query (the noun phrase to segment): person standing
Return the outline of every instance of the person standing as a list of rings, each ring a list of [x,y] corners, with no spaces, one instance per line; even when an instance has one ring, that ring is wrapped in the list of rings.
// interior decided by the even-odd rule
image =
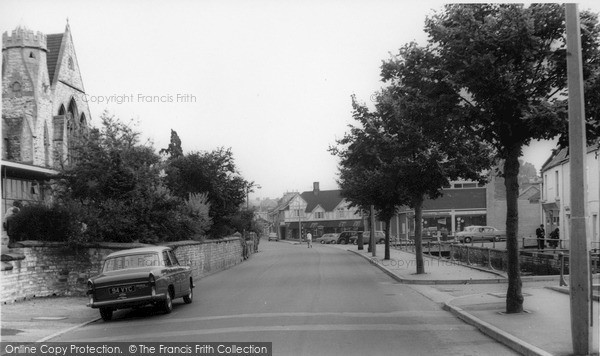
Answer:
[[[309,232],[307,232],[306,236],[308,248],[312,248],[312,234]]]
[[[550,236],[549,246],[555,248],[555,249],[558,247],[560,238],[559,232],[559,228],[556,228],[552,233],[551,231],[549,238]]]
[[[544,226],[542,223],[539,228],[536,229],[536,233],[538,249],[543,250],[545,247],[545,233]]]

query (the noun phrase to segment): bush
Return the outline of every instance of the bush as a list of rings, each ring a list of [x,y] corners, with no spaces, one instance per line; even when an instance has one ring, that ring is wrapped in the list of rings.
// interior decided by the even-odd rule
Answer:
[[[74,243],[81,237],[81,224],[77,223],[76,213],[68,207],[56,205],[48,206],[41,204],[34,204],[22,207],[20,211],[14,215],[10,223],[10,234],[11,242],[28,240],[49,241]]]

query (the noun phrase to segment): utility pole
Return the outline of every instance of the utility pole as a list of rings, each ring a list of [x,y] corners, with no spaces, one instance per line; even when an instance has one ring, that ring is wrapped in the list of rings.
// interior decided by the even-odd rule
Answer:
[[[574,355],[586,355],[591,354],[593,348],[592,317],[592,302],[590,294],[591,287],[589,255],[589,245],[586,233],[586,201],[585,197],[586,185],[585,161],[586,155],[586,143],[585,118],[580,25],[578,5],[570,2],[566,8],[567,55],[569,136],[570,178],[571,198],[570,196],[571,212],[570,237],[571,241],[569,270],[570,280],[570,297],[571,327],[573,350]]]
[[[370,205],[370,244],[373,258],[374,257],[376,257],[376,249],[375,222],[375,212],[374,205]]]

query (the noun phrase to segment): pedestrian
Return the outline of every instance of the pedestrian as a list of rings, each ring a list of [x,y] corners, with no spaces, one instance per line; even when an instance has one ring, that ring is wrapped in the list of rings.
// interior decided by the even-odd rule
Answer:
[[[312,248],[312,234],[309,232],[307,232],[306,236],[308,248]]]
[[[536,233],[538,249],[543,250],[545,246],[545,233],[544,226],[542,223],[539,228],[536,229]]]
[[[556,249],[558,246],[560,238],[559,233],[559,228],[556,228],[555,230],[550,233],[550,239],[549,243],[550,247],[552,247]]]

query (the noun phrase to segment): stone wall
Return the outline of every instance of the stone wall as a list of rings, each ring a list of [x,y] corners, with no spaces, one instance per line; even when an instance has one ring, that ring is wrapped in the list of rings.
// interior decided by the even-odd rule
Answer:
[[[0,303],[10,303],[28,298],[48,296],[84,296],[86,289],[86,283],[89,278],[99,273],[103,258],[110,253],[120,250],[148,246],[143,244],[104,243],[77,249],[71,248],[62,243],[55,243],[32,241],[21,241],[21,247],[2,252],[2,270],[0,274]],[[205,276],[231,267],[243,261],[242,246],[240,239],[235,237],[218,240],[194,241],[186,241],[168,244],[173,248],[180,264],[192,266],[193,278],[197,280]],[[254,250],[252,246],[252,241],[248,241],[250,255]]]

